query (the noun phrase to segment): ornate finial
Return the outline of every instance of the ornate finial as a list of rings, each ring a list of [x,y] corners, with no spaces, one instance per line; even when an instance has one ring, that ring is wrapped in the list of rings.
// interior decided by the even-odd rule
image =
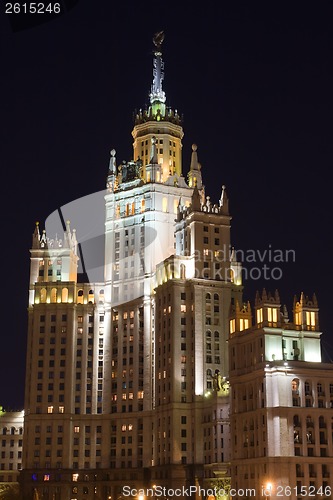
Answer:
[[[161,46],[164,40],[164,31],[156,32],[153,38],[153,42],[156,47],[158,51],[161,51]]]
[[[192,144],[192,151],[195,152],[197,151],[197,145],[196,144]]]

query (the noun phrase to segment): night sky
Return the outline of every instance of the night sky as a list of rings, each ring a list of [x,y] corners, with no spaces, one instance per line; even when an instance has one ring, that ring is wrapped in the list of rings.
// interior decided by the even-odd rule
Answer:
[[[256,290],[278,290],[291,315],[294,295],[316,293],[319,304],[324,360],[333,358],[332,305],[332,190],[331,185],[333,120],[333,52],[332,7],[329,2],[314,3],[202,2],[199,7],[192,2],[116,2],[109,0],[79,0],[57,18],[33,27],[5,15],[3,2],[0,15],[1,89],[1,165],[3,301],[1,330],[0,403],[8,409],[23,407],[29,271],[29,252],[35,221],[40,221],[41,227],[49,214],[66,203],[104,188],[111,148],[117,149],[117,163],[132,159],[132,141],[133,111],[147,105],[152,77],[152,38],[155,32],[164,30],[163,58],[165,63],[164,87],[168,104],[184,115],[183,170],[187,175],[192,143],[197,144],[206,192],[215,203],[219,198],[222,184],[226,184],[232,216],[232,244],[241,251],[295,250],[295,262],[277,263],[263,262],[270,267],[280,266],[284,275],[278,280],[245,280],[244,299],[253,301]],[[244,263],[248,270],[263,263]]]

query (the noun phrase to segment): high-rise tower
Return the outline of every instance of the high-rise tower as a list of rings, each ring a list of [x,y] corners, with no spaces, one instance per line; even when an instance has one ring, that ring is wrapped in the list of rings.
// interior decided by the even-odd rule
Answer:
[[[228,478],[229,436],[228,409],[228,359],[226,345],[228,336],[230,303],[242,299],[239,266],[230,260],[230,219],[227,194],[223,185],[220,200],[214,204],[205,193],[196,145],[192,145],[192,155],[187,181],[182,172],[182,123],[178,112],[168,107],[162,85],[164,76],[162,54],[163,32],[154,36],[153,75],[149,108],[136,114],[133,132],[133,160],[117,166],[115,149],[111,153],[105,196],[105,259],[103,283],[81,283],[77,273],[78,245],[75,232],[67,222],[62,241],[53,235],[40,234],[38,224],[34,232],[31,265],[25,411],[26,409],[22,482],[25,499],[34,495],[55,499],[120,498],[125,484],[134,488],[207,484],[218,474]]]
[[[148,109],[137,113],[133,130],[133,159],[117,166],[116,151],[112,149],[103,201],[105,205],[105,228],[104,275],[100,282],[90,282],[77,272],[81,244],[69,222],[64,224],[63,238],[40,231],[37,223],[33,236],[30,275],[22,483],[23,499],[75,500],[140,498],[140,491],[146,497],[173,496],[166,491],[185,491],[182,496],[203,497],[208,489],[220,490],[218,500],[243,497],[248,486],[258,499],[273,494],[297,500],[305,495],[330,498],[333,448],[330,417],[333,404],[333,372],[329,365],[321,365],[317,299],[309,300],[302,295],[294,304],[294,320],[290,322],[277,294],[256,296],[254,326],[250,304],[243,304],[241,267],[230,250],[230,223],[229,202],[224,184],[216,204],[206,195],[196,145],[192,145],[191,160],[186,180],[182,172],[182,121],[177,111],[169,108],[162,86],[164,71],[162,56],[163,32],[154,36],[153,78]],[[98,193],[90,206],[97,207]]]

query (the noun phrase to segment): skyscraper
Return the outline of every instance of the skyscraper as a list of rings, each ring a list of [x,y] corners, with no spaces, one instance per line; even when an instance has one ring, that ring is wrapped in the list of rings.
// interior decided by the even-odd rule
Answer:
[[[256,322],[264,346],[268,337],[273,348],[260,347],[255,361],[247,369],[253,329],[251,311],[242,304],[242,269],[231,249],[229,204],[225,186],[221,186],[220,199],[213,202],[205,191],[197,150],[194,143],[187,178],[182,174],[182,121],[178,112],[168,106],[163,88],[164,68],[162,57],[163,32],[154,36],[153,75],[149,107],[136,113],[133,131],[133,159],[117,166],[116,151],[112,150],[103,200],[105,204],[105,227],[104,276],[101,282],[85,279],[76,272],[81,253],[80,235],[66,221],[63,239],[35,228],[31,252],[29,312],[22,484],[24,498],[73,499],[138,497],[142,489],[146,497],[159,495],[160,488],[177,489],[188,488],[193,497],[201,497],[214,486],[227,494],[234,481],[241,488],[244,474],[263,474],[262,469],[251,463],[240,475],[239,459],[265,458],[239,455],[237,444],[246,421],[255,418],[239,416],[239,412],[256,412],[261,415],[269,402],[263,389],[259,407],[241,406],[237,398],[251,397],[237,388],[251,390],[258,363],[262,385],[271,372],[265,364],[284,360],[281,344],[296,353],[304,336],[302,323],[297,323],[296,333],[283,334],[279,306],[266,317],[267,306],[260,308],[263,320]],[[309,342],[319,354],[317,311],[309,308],[310,333]],[[280,328],[276,335],[264,328],[269,321]],[[307,357],[300,350],[298,362],[309,361]],[[290,430],[295,425],[288,420],[284,425]],[[244,368],[250,373],[242,380]],[[267,441],[271,431],[267,426]]]

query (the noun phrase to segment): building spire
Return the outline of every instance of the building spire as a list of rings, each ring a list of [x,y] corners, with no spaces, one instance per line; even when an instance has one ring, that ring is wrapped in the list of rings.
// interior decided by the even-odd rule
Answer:
[[[164,91],[162,89],[162,82],[164,78],[164,64],[162,59],[162,55],[161,48],[164,38],[164,32],[160,31],[154,35],[153,40],[155,47],[153,51],[154,56],[153,63],[153,81],[151,89],[150,98],[150,102],[152,105],[157,102],[165,104],[166,98]]]
[[[196,185],[199,190],[201,190],[203,186],[202,185],[201,166],[199,162],[198,161],[197,146],[196,144],[192,144],[192,149],[191,160],[190,169],[188,175],[188,179],[189,187],[194,188]]]

